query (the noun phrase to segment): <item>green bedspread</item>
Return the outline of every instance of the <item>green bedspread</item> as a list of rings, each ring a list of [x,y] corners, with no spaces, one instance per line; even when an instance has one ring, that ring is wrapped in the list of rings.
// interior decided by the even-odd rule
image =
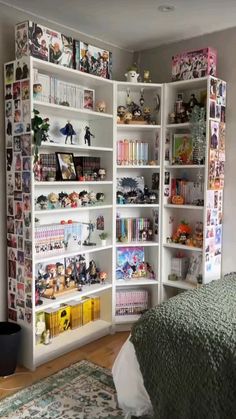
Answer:
[[[146,312],[134,326],[131,333],[131,340],[134,345],[147,392],[148,392],[153,406],[155,419],[236,419],[236,275],[228,275],[226,278],[195,290],[183,293]]]

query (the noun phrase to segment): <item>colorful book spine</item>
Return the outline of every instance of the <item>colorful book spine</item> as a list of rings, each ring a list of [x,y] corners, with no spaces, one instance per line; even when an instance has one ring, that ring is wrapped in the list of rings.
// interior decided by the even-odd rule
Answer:
[[[131,140],[123,139],[125,140],[121,140],[117,141],[117,165],[140,165],[140,166],[149,164],[148,163],[148,143],[143,141],[137,140]]]

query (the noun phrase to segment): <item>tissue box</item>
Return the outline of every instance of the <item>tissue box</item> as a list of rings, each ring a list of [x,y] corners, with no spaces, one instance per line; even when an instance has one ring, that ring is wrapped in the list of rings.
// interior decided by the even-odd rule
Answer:
[[[210,75],[216,77],[216,72],[217,52],[212,48],[209,47],[201,49],[182,53],[176,55],[172,57],[172,81],[186,80],[204,77]]]
[[[25,56],[32,56],[39,59],[72,68],[73,66],[73,39],[70,37],[31,21],[25,21],[27,22],[20,23],[15,26],[15,56],[17,60]]]

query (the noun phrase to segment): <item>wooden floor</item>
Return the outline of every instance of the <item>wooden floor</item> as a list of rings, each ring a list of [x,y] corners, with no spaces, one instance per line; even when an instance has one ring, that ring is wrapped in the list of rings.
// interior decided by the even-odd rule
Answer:
[[[24,388],[41,379],[53,374],[58,371],[69,366],[74,363],[81,360],[88,360],[106,368],[111,369],[114,361],[122,345],[130,334],[127,332],[121,332],[113,335],[109,335],[91,343],[43,365],[37,368],[34,372],[30,372],[24,368],[17,368],[16,373],[25,373],[6,378],[0,378],[0,399],[1,399],[15,392],[20,388]],[[8,388],[8,390],[4,389]]]

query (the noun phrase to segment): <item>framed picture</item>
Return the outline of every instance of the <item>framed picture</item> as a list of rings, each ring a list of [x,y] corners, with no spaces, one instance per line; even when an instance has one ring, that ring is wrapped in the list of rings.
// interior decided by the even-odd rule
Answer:
[[[179,134],[174,134],[173,145],[173,163],[178,164],[192,164],[193,162],[193,143],[191,135],[188,133],[183,133]]]
[[[72,180],[76,180],[76,173],[74,161],[73,153],[62,153],[58,152],[56,153],[60,177],[61,179],[67,181]]]
[[[95,91],[92,89],[84,89],[83,96],[83,108],[85,109],[94,110],[95,98]]]

